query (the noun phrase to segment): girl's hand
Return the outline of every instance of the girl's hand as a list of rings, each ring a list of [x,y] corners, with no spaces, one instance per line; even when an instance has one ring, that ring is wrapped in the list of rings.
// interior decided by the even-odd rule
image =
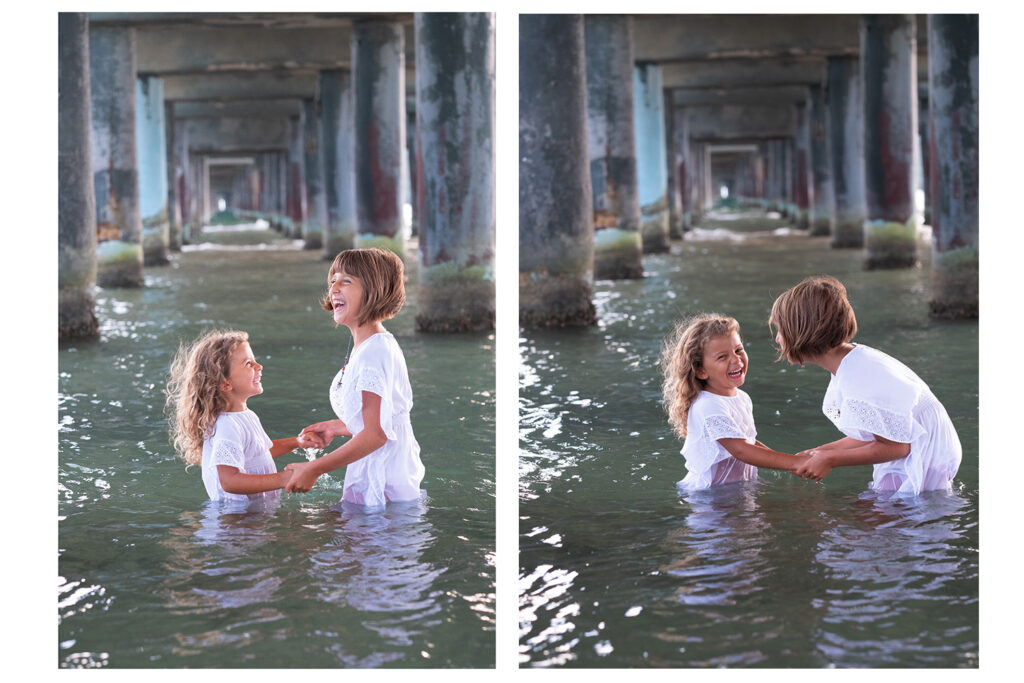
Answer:
[[[833,466],[827,452],[817,449],[811,449],[806,452],[808,456],[807,460],[794,471],[799,476],[819,482],[829,473]]]
[[[322,433],[313,431],[308,432],[304,431],[297,436],[298,447],[309,448],[322,449],[329,443],[323,435]]]
[[[285,487],[285,491],[292,493],[304,493],[309,491],[315,483],[318,478],[318,476],[312,468],[312,462],[289,463],[284,469],[291,472],[291,477]]]
[[[348,431],[343,422],[339,419],[334,419],[315,423],[304,428],[299,435],[300,438],[309,434],[315,434],[322,444],[315,447],[320,448],[326,448],[335,437],[349,435]]]

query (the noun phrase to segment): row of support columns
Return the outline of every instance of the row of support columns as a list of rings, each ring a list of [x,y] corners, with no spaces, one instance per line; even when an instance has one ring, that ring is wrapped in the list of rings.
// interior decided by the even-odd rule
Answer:
[[[124,27],[90,26],[86,14],[60,14],[61,122],[61,338],[96,335],[95,315],[90,287],[142,286],[144,266],[166,263],[168,254],[211,214],[210,166],[217,163],[217,151],[196,149],[186,121],[173,118],[173,104],[165,102],[160,77],[136,74],[134,29]],[[405,256],[406,207],[411,169],[407,153],[404,32],[398,22],[370,19],[353,22],[351,71],[325,70],[320,74],[317,97],[304,100],[301,113],[288,117],[275,149],[241,153],[253,162],[237,167],[224,192],[243,204],[278,213],[301,226],[306,248],[322,250],[328,259],[345,248],[379,246]],[[416,14],[417,93],[416,204],[419,223],[422,286],[416,321],[422,331],[456,331],[494,329],[494,29],[493,14]],[[72,173],[88,176],[91,204],[83,197],[65,200]],[[71,152],[92,154],[87,163],[69,161]]]
[[[690,136],[688,110],[662,91],[659,65],[634,63],[629,16],[521,16],[520,21],[520,321],[527,326],[591,324],[593,278],[629,278],[642,276],[640,255],[666,249],[671,228],[690,228],[718,196],[712,181],[725,173],[740,194],[764,197],[811,235],[830,235],[832,248],[862,248],[866,269],[910,267],[918,263],[916,195],[926,179],[933,233],[933,315],[941,317],[977,316],[978,217],[978,15],[929,15],[928,122],[919,124],[915,22],[913,15],[862,16],[859,57],[839,55],[822,60],[823,84],[808,84],[805,98],[793,105],[790,135],[731,145]],[[731,164],[725,171],[714,159]]]

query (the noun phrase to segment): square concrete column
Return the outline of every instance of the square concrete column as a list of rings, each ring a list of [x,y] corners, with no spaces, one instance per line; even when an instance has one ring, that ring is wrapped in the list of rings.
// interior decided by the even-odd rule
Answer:
[[[305,243],[304,249],[322,249],[324,228],[327,218],[326,194],[324,189],[323,172],[322,142],[320,138],[319,108],[317,101],[311,98],[303,99],[303,139],[305,192],[307,203],[305,220],[302,227],[302,237]]]
[[[164,265],[168,264],[169,238],[167,160],[165,113],[162,78],[149,75],[136,78],[136,129],[139,176],[139,203],[142,226],[142,241],[145,265]]]
[[[416,68],[416,127],[419,141],[416,165],[421,290],[415,325],[422,331],[453,332],[492,330],[495,322],[494,250],[495,230],[495,170],[494,147],[495,113],[495,25],[493,13],[416,13],[415,18]]]
[[[58,285],[59,339],[95,337],[99,332],[92,290],[97,273],[95,199],[91,163],[90,140],[91,129],[88,14],[83,13],[58,13],[58,178],[60,190],[58,194],[58,246],[59,256]]]
[[[588,153],[592,191],[594,232],[594,277],[598,279],[622,279],[643,277],[640,203],[639,202],[633,114],[633,69],[632,20],[628,15],[587,16],[584,23],[586,63]]]
[[[143,285],[143,255],[137,158],[136,119],[135,29],[120,27],[91,27],[89,52],[92,113],[91,155],[96,202],[97,246],[97,283],[104,287],[137,287]]]
[[[916,238],[914,164],[914,141],[917,134],[917,97],[916,24],[914,15],[864,15],[861,20],[861,82],[863,90],[866,219],[865,226],[865,269],[910,267],[917,263]]]
[[[324,257],[332,260],[341,250],[354,248],[356,228],[354,137],[354,120],[351,73],[343,70],[324,70],[319,75],[322,153],[327,216],[323,241]]]
[[[931,121],[931,183],[933,242],[931,315],[944,318],[976,318],[978,314],[979,226],[979,17],[974,15],[928,15],[930,117]]]
[[[813,188],[811,172],[811,141],[809,107],[807,101],[794,104],[794,118],[796,126],[793,148],[793,202],[795,206],[797,227],[801,229],[808,229],[810,225],[810,212],[813,201]]]
[[[305,187],[305,183],[303,135],[303,117],[301,113],[296,116],[289,116],[287,123],[287,137],[288,141],[287,158],[287,177],[286,212],[292,223],[294,231],[291,236],[298,237],[305,222],[307,211],[307,201]]]
[[[833,207],[830,213],[831,225],[831,246],[835,248],[862,247],[864,243],[864,226],[866,217],[864,175],[863,132],[863,109],[861,100],[859,63],[856,58],[842,56],[827,58],[827,129],[833,190]]]
[[[662,87],[662,72],[660,64],[637,64],[634,69],[634,117],[637,163],[638,195],[641,213],[641,227],[644,253],[667,252],[669,245],[666,164],[666,150]]]
[[[352,38],[352,63],[354,98],[356,216],[357,220],[355,243],[358,248],[379,247],[389,249],[403,257],[405,250],[402,216],[403,201],[402,188],[403,156],[405,152],[405,78],[404,35],[402,26],[395,22],[376,20],[359,20],[354,23]]]
[[[809,90],[809,125],[811,168],[813,192],[809,221],[810,236],[824,236],[830,233],[830,214],[833,202],[833,194],[827,132],[827,113],[824,88],[820,86],[812,86]]]
[[[596,318],[593,298],[593,207],[587,141],[584,23],[581,15],[519,15],[519,271],[520,323],[527,326],[552,327],[595,324]]]

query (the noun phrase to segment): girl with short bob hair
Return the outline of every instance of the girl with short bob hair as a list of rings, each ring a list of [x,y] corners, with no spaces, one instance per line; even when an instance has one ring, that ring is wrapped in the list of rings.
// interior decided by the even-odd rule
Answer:
[[[405,301],[404,268],[401,258],[392,252],[377,248],[344,250],[336,256],[329,271],[327,292],[322,299],[323,309],[330,311],[335,324],[347,326],[351,334],[349,351],[329,390],[329,401],[338,418],[308,425],[299,436],[312,435],[327,445],[339,436],[352,437],[337,449],[310,462],[291,463],[285,468],[294,475],[285,489],[290,492],[308,492],[321,474],[346,467],[342,502],[378,508],[390,502],[417,500],[423,495],[419,487],[424,471],[410,419],[413,400],[405,358],[394,336],[384,328],[382,322],[398,313]]]
[[[795,473],[819,482],[835,466],[874,465],[872,490],[915,495],[928,490],[949,490],[962,458],[961,445],[950,418],[927,384],[905,365],[881,351],[852,341],[857,331],[856,319],[844,285],[831,276],[812,276],[781,294],[774,303],[768,322],[779,348],[779,358],[803,366],[806,361],[828,370],[831,375],[821,409],[845,437],[798,454],[810,456]]]
[[[681,489],[701,489],[716,485],[756,479],[758,467],[795,471],[805,458],[772,450],[757,440],[750,397],[740,388],[745,382],[748,360],[739,332],[739,323],[733,318],[712,313],[696,315],[680,322],[664,345],[662,353],[662,367],[664,372],[663,397],[670,424],[685,441],[682,451],[688,473],[676,486]]]

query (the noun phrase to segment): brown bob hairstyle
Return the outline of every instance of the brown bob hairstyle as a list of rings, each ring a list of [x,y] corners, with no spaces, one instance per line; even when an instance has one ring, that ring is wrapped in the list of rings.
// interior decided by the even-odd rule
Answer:
[[[330,296],[330,283],[336,274],[343,272],[359,279],[363,288],[364,300],[360,309],[357,324],[363,325],[389,319],[398,313],[405,301],[404,272],[404,263],[398,255],[391,251],[377,248],[343,250],[335,257],[328,275],[328,290],[321,299],[322,308],[328,311],[334,311]]]
[[[774,302],[768,322],[774,336],[779,337],[780,344],[778,360],[787,359],[790,363],[802,365],[809,358],[821,355],[832,349],[852,340],[858,330],[855,315],[847,296],[846,288],[841,282],[831,276],[811,276],[792,288],[782,293]]]

